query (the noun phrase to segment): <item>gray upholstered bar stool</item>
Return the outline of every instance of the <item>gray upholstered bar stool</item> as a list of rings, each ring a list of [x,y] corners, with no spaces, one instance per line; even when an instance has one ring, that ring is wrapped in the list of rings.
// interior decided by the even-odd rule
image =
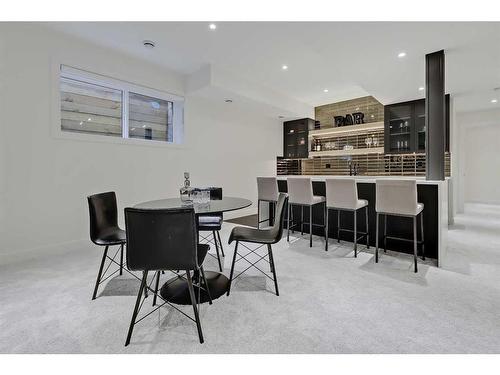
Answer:
[[[288,209],[287,236],[287,241],[289,241],[289,230],[297,225],[291,214],[292,208],[295,205],[301,206],[302,214],[300,224],[302,232],[303,230],[303,207],[309,207],[309,223],[310,243],[310,247],[312,247],[312,226],[320,226],[326,228],[325,224],[314,224],[312,217],[312,209],[314,205],[320,204],[324,205],[324,217],[326,220],[326,200],[324,196],[317,196],[313,194],[313,190],[311,178],[307,177],[292,177],[287,179],[287,184],[289,199]],[[290,224],[291,220],[293,223],[291,227]],[[326,229],[325,230],[325,237],[326,235]]]
[[[386,239],[393,239],[405,241],[413,241],[414,253],[414,272],[417,273],[417,258],[418,244],[422,244],[422,259],[425,259],[424,231],[423,230],[423,214],[424,204],[418,203],[417,196],[417,185],[415,180],[376,180],[376,241],[375,262],[378,262],[379,228],[379,215],[384,215],[384,251],[387,248],[386,243]],[[387,216],[411,217],[413,220],[413,240],[399,237],[387,236]],[[421,240],[417,241],[417,216],[420,215],[421,231]]]
[[[357,257],[357,244],[359,239],[366,237],[366,244],[369,249],[369,242],[368,207],[368,200],[358,199],[357,185],[355,179],[351,178],[328,178],[326,181],[326,228],[327,232],[326,237],[325,251],[328,251],[328,223],[329,211],[330,209],[337,210],[337,238],[340,243],[340,231],[344,231],[353,232],[354,248],[354,256]],[[353,230],[340,227],[340,211],[349,211],[353,212],[354,221]],[[365,208],[365,218],[366,232],[357,232],[357,211],[364,208]],[[361,234],[360,238],[357,234]]]
[[[260,220],[260,206],[261,202],[267,202],[272,204],[273,218],[275,217],[276,204],[278,200],[279,193],[278,188],[277,177],[257,177],[258,197],[257,205],[258,211],[258,217],[257,228],[260,228],[260,223],[264,222],[268,222],[270,227],[270,222],[271,214],[268,215],[268,219]]]

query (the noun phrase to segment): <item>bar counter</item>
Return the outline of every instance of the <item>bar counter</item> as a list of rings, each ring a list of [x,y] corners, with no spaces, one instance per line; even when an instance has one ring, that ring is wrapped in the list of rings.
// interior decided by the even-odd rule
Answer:
[[[314,176],[277,176],[279,192],[287,192],[287,178],[302,177],[310,177],[313,182],[313,190],[315,195],[325,195],[325,178],[354,178],[357,183],[359,199],[368,199],[370,246],[375,247],[376,216],[375,207],[375,183],[377,179],[392,179],[396,180],[407,179],[416,180],[417,186],[418,202],[424,204],[424,229],[426,258],[435,258],[438,267],[443,267],[446,262],[447,232],[448,226],[448,179],[441,181],[432,181],[419,177],[389,176]],[[413,239],[412,218],[389,216],[387,220],[387,231],[388,235]],[[387,239],[388,250],[413,254],[413,244],[409,242]],[[353,229],[353,212],[341,211],[341,227]],[[313,223],[323,224],[323,205],[317,205],[313,210]],[[329,236],[331,242],[337,231],[337,220],[329,220]],[[360,210],[358,218],[358,229],[364,232],[364,211]],[[383,248],[383,220],[381,216],[379,226],[379,233],[380,239],[379,248]],[[353,242],[352,234],[348,232],[341,232],[340,237],[342,241]],[[301,215],[301,207],[293,206],[293,216],[299,223]],[[324,236],[323,228],[319,227],[313,227],[313,235]],[[309,222],[309,210],[304,210],[304,222]],[[362,251],[365,238],[359,242],[358,250]],[[309,225],[304,225],[304,233],[308,233]],[[335,247],[331,246],[328,251],[334,251]]]

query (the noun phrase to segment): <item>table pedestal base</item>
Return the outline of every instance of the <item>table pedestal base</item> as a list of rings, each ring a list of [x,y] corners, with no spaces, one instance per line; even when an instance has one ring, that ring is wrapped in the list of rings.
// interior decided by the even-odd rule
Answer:
[[[167,281],[160,289],[160,295],[166,300],[175,304],[186,305],[190,305],[191,303],[187,280],[179,276],[175,276]],[[210,271],[204,271],[212,300],[215,300],[226,293],[229,285],[229,279],[222,273]],[[209,302],[208,294],[202,288],[200,291],[200,303],[204,303]],[[198,288],[194,286],[195,297],[198,299]]]

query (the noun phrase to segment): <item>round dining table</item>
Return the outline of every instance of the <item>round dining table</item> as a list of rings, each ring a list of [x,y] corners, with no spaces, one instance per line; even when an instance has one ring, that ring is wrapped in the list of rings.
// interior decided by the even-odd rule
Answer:
[[[189,203],[184,202],[179,198],[170,198],[148,201],[137,204],[134,208],[149,209],[167,209],[193,207],[196,215],[203,214],[217,214],[242,209],[250,206],[253,203],[248,199],[236,197],[222,197],[222,199],[211,199],[207,204]],[[190,305],[191,301],[186,276],[179,274],[164,283],[160,290],[160,296],[168,302],[185,305]],[[195,295],[201,304],[207,302],[211,299],[216,299],[223,295],[227,291],[229,284],[229,280],[223,273],[212,271],[205,271],[205,275],[210,293],[210,298],[204,288],[195,289]],[[196,280],[201,276],[196,271],[193,278]]]

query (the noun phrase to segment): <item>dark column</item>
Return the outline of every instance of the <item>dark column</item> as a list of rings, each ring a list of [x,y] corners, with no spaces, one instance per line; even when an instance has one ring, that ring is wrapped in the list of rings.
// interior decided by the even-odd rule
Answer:
[[[425,103],[426,139],[426,176],[427,180],[445,180],[445,165],[444,161],[445,147],[445,90],[444,86],[445,78],[445,60],[444,51],[442,50],[426,55],[426,99]]]

